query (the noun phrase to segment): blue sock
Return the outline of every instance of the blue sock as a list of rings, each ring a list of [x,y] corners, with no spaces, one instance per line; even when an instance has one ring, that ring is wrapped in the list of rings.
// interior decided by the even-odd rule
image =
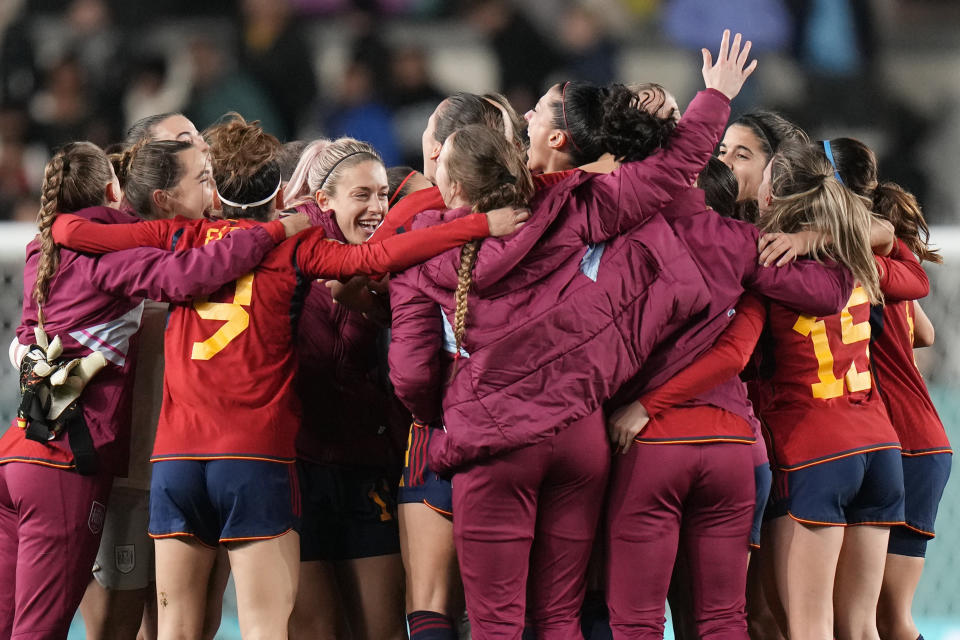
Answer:
[[[456,628],[451,618],[440,613],[429,611],[416,611],[408,614],[407,619],[410,640],[457,640],[458,636]]]

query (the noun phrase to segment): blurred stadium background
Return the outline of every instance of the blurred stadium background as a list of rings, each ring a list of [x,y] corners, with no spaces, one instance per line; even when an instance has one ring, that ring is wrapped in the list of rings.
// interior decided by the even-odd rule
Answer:
[[[699,47],[715,47],[721,29],[728,26],[752,39],[761,67],[734,105],[734,114],[759,106],[784,111],[817,138],[844,134],[862,139],[878,152],[882,178],[899,182],[918,196],[933,227],[932,241],[943,250],[946,264],[929,268],[933,292],[922,304],[937,328],[937,344],[916,354],[952,441],[960,444],[960,330],[952,313],[960,309],[960,57],[960,3],[949,0],[291,0],[0,0],[0,323],[4,340],[11,340],[21,312],[23,246],[32,237],[43,167],[53,148],[69,140],[88,139],[104,146],[120,140],[128,124],[151,113],[181,110],[202,129],[231,109],[257,120],[283,140],[347,134],[373,142],[388,163],[420,166],[420,137],[428,115],[444,95],[457,90],[505,92],[521,113],[533,104],[546,86],[560,79],[662,82],[685,104],[700,85]],[[914,609],[927,640],[960,640],[960,490],[956,479],[948,487]],[[16,377],[10,367],[0,367],[0,425],[8,425],[17,405]],[[239,638],[230,592],[219,638]],[[76,624],[70,638],[83,638],[82,625]]]

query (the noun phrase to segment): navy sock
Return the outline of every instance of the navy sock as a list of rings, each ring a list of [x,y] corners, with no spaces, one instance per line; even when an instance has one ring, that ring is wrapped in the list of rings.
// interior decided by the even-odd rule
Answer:
[[[458,635],[453,620],[449,617],[438,612],[426,611],[416,611],[408,614],[407,619],[410,640],[458,640]]]

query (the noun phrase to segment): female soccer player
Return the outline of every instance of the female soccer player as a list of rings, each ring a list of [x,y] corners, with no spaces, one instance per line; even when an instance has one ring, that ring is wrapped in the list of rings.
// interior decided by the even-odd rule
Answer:
[[[152,588],[154,581],[153,541],[148,537],[150,469],[149,457],[152,450],[162,398],[163,361],[163,336],[168,310],[168,304],[146,300],[142,316],[141,351],[135,375],[130,467],[126,478],[115,479],[100,548],[94,569],[94,577],[80,605],[88,638],[95,639],[108,632],[119,638],[135,638],[140,627],[148,639],[156,636],[156,599]],[[190,120],[178,113],[165,113],[144,118],[130,126],[124,143],[127,153],[110,158],[118,172],[121,188],[138,194],[139,209],[134,207],[125,195],[119,206],[120,210],[144,219],[171,218],[177,215],[193,218],[208,216],[218,206],[208,159],[209,147]],[[154,167],[148,153],[140,154],[135,167],[128,166],[132,148],[150,141],[178,141],[190,142],[194,148],[184,163],[193,169],[179,173],[180,162]],[[206,620],[202,638],[209,640],[216,634],[221,619],[223,594],[229,578],[229,565],[225,550],[220,550],[208,590]],[[156,191],[164,192],[175,197],[163,198]]]
[[[912,266],[914,291],[894,291],[892,287],[911,282],[906,277],[891,283],[892,265],[881,262],[881,277],[885,298],[882,314],[871,314],[871,358],[876,384],[900,442],[904,484],[904,524],[891,527],[877,614],[879,636],[885,640],[916,640],[920,636],[911,613],[914,594],[923,569],[927,543],[933,536],[937,509],[950,473],[952,451],[944,429],[914,360],[916,311],[914,299],[925,296],[929,288],[928,279],[913,254],[922,259],[939,264],[943,258],[928,246],[928,229],[916,199],[893,182],[879,182],[876,157],[866,145],[850,137],[824,141],[841,180],[847,188],[870,201],[874,213],[893,224],[898,241],[889,258]]]
[[[778,590],[786,611],[790,638],[876,637],[876,610],[890,525],[903,521],[903,489],[897,438],[872,379],[867,348],[870,338],[869,303],[881,301],[877,271],[870,250],[870,213],[861,201],[835,179],[835,170],[819,146],[803,145],[780,150],[768,167],[760,193],[761,226],[791,232],[812,225],[823,232],[815,251],[830,237],[829,251],[850,265],[859,283],[846,307],[839,314],[817,317],[795,313],[778,305],[771,306],[767,319],[775,345],[776,368],[771,380],[772,396],[760,410],[775,472],[774,494],[776,518],[771,525]]]
[[[23,635],[64,636],[88,583],[100,538],[112,478],[126,473],[129,444],[131,386],[143,297],[180,301],[215,291],[226,279],[236,277],[253,267],[285,234],[281,227],[241,234],[226,245],[174,255],[148,248],[95,259],[56,246],[51,228],[63,215],[58,211],[76,211],[85,218],[110,222],[133,220],[115,209],[95,205],[116,204],[120,199],[119,185],[105,153],[90,143],[78,142],[65,145],[46,166],[39,219],[40,237],[28,246],[24,280],[26,293],[22,321],[16,335],[22,344],[34,343],[33,330],[36,326],[61,337],[64,358],[80,358],[97,350],[104,353],[107,363],[83,392],[81,412],[66,432],[48,440],[46,435],[11,427],[0,441],[0,581],[16,587],[0,604],[0,636]]]
[[[302,425],[296,441],[303,504],[300,584],[290,624],[291,638],[338,637],[397,639],[404,637],[403,578],[397,522],[395,492],[409,415],[386,388],[381,371],[381,326],[363,314],[335,303],[331,289],[323,283],[313,283],[304,303],[297,344],[299,364],[297,384],[303,412]],[[299,210],[304,211],[334,239],[357,246],[368,241],[387,211],[388,181],[380,155],[369,144],[345,137],[335,141],[317,140],[306,148],[287,190]],[[302,193],[306,202],[297,204]]]
[[[302,299],[312,278],[390,272],[473,238],[512,232],[525,216],[511,210],[485,216],[480,213],[454,225],[401,235],[378,244],[344,245],[328,239],[322,228],[314,228],[271,253],[255,270],[211,296],[214,300],[175,308],[166,335],[165,399],[153,457],[154,465],[151,493],[151,534],[157,541],[157,583],[161,637],[181,633],[196,635],[202,623],[202,592],[218,544],[227,545],[237,589],[241,631],[285,638],[296,589],[299,564],[299,502],[293,466],[298,409],[293,385],[295,357],[292,347]],[[159,220],[140,224],[97,228],[77,224],[61,240],[91,250],[110,250],[137,244],[192,246],[218,242],[234,229],[249,227],[275,216],[275,204],[282,201],[279,170],[272,158],[278,144],[254,124],[235,118],[208,131],[217,185],[224,213],[236,220],[188,222]],[[228,391],[211,395],[210,388]]]

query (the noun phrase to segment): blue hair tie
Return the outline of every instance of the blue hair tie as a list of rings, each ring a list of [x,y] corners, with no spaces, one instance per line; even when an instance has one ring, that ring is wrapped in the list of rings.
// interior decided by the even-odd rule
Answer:
[[[827,158],[834,170],[834,174],[837,180],[840,184],[846,186],[837,168],[834,158],[829,140],[823,140],[822,144]]]

